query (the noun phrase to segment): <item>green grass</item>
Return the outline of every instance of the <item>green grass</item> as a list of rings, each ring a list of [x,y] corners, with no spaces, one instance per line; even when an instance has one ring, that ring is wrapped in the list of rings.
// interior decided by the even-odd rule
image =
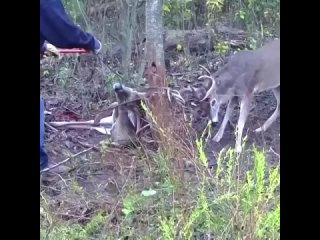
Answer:
[[[161,168],[154,172],[153,180],[147,188],[137,182],[129,183],[122,193],[117,210],[109,216],[102,210],[91,216],[91,220],[84,224],[76,223],[70,223],[61,219],[52,211],[43,196],[40,209],[41,223],[41,239],[99,239],[123,239],[162,239],[166,240],[181,239],[198,239],[203,235],[212,236],[216,239],[280,239],[280,172],[279,167],[268,167],[265,153],[253,147],[251,154],[240,157],[236,155],[232,148],[220,154],[216,171],[212,172],[207,169],[204,164],[206,157],[202,148],[203,144],[201,138],[197,142],[198,156],[195,160],[197,172],[197,178],[186,178],[177,184],[168,165],[163,153],[156,154],[157,162],[153,168]],[[252,167],[243,173],[243,164],[248,161],[247,157],[252,163]],[[183,192],[179,189],[182,185]],[[117,220],[113,221],[116,215]]]

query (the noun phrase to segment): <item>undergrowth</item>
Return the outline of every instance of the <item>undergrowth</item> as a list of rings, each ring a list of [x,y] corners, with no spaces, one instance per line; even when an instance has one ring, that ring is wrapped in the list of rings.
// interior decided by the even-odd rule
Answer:
[[[253,146],[250,154],[241,156],[237,155],[233,149],[224,150],[218,155],[216,170],[210,170],[205,166],[208,161],[204,151],[206,140],[202,137],[196,140],[196,158],[191,160],[194,164],[195,174],[187,175],[178,181],[174,169],[170,168],[172,159],[168,158],[166,152],[159,152],[155,155],[151,167],[151,181],[146,184],[141,184],[137,181],[127,182],[119,196],[118,203],[111,212],[102,208],[83,223],[76,223],[66,220],[62,220],[51,208],[46,199],[45,192],[41,196],[40,218],[41,222],[41,239],[68,239],[72,240],[91,239],[162,239],[166,240],[185,239],[280,239],[280,168],[268,166],[265,153]],[[142,172],[149,175],[140,178],[150,178],[150,169]],[[76,194],[81,195],[86,194],[78,189]],[[250,169],[246,164],[247,160],[252,163]],[[147,159],[138,159],[143,162]]]

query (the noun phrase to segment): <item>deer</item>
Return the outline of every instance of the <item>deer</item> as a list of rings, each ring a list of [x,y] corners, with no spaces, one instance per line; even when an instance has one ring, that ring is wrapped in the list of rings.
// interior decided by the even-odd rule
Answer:
[[[110,110],[112,110],[112,122],[115,123],[119,115],[120,110],[122,114],[126,111],[130,120],[134,125],[136,129],[136,134],[140,134],[138,133],[146,127],[141,125],[141,120],[147,117],[141,108],[140,103],[141,100],[148,101],[149,93],[145,92],[140,92],[132,88],[128,87],[120,83],[116,83],[112,86],[115,93],[117,101],[112,103],[108,108],[108,109],[97,114],[93,122],[93,126],[99,126],[102,119],[110,115]],[[167,92],[167,97],[171,103],[172,98],[176,100],[181,106],[185,104],[184,100],[180,94],[179,91],[168,88],[164,88]]]
[[[112,115],[113,123],[110,132],[112,141],[114,145],[127,145],[136,139],[136,135],[140,129],[141,125],[141,119],[142,117],[138,102],[146,97],[146,93],[142,93],[134,90],[134,89],[127,87],[120,83],[115,83],[113,86],[117,101],[112,104],[116,106],[113,110]],[[98,114],[94,120],[94,124],[99,123],[102,118],[109,113],[103,112]]]
[[[212,82],[210,87],[201,101],[209,99],[210,107],[210,120],[214,123],[219,122],[218,114],[222,104],[228,103],[224,117],[220,127],[213,139],[216,143],[222,139],[226,126],[230,119],[231,114],[234,109],[236,96],[240,98],[240,112],[236,128],[237,130],[236,134],[235,153],[242,153],[242,136],[244,128],[250,109],[250,103],[255,95],[265,91],[272,90],[274,96],[277,102],[277,106],[273,113],[265,122],[262,126],[254,130],[257,133],[266,131],[276,120],[280,115],[280,39],[276,39],[270,41],[260,48],[253,50],[243,50],[233,55],[225,65],[212,75],[204,66],[203,68],[210,76],[204,75],[198,78],[207,78]]]

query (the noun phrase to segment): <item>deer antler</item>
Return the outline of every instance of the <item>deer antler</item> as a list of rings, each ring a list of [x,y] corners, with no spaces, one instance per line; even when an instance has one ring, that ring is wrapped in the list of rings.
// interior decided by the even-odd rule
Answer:
[[[202,101],[206,100],[204,99],[210,98],[211,100],[212,96],[210,97],[209,97],[214,91],[216,84],[216,82],[214,78],[211,74],[209,70],[205,67],[201,65],[198,65],[202,68],[211,76],[203,75],[198,78],[199,79],[204,79],[202,78],[210,79],[212,83],[211,86],[207,92],[203,99],[199,100]]]

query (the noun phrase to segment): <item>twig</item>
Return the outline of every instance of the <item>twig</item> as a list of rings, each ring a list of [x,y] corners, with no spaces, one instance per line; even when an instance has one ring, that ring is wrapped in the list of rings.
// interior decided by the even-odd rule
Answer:
[[[85,143],[78,140],[78,143],[83,146],[85,147],[89,147],[90,149],[90,147],[97,151],[99,151],[99,148],[97,146]]]
[[[102,61],[101,57],[98,56],[99,61],[102,66],[106,66],[110,71],[116,75],[122,80],[124,81],[125,80],[123,76],[122,76],[111,68],[110,66],[106,65],[104,65],[103,60]]]
[[[111,105],[107,107],[107,108],[96,113],[97,114],[104,112],[106,112],[108,110],[116,108],[120,106],[125,105],[129,103],[133,103],[134,102],[144,100],[140,98],[136,99],[135,99],[128,101],[123,102],[123,103]]]
[[[57,172],[57,174],[59,177],[63,182],[65,186],[65,187],[69,187],[68,186],[65,179],[59,174]]]
[[[59,130],[55,128],[46,122],[45,121],[45,126],[49,127],[51,129],[55,132],[59,132]]]
[[[58,215],[60,215],[62,217],[77,218],[77,220],[90,220],[91,218],[83,216],[68,214],[62,213],[58,213]]]
[[[211,75],[210,71],[205,67],[204,66],[199,64],[199,66],[205,70],[209,75]]]
[[[52,169],[53,169],[67,162],[73,158],[74,158],[93,149],[93,147],[91,147],[89,148],[84,150],[78,153],[77,153],[70,157],[56,164],[49,168],[46,168],[39,172],[41,173],[49,171]]]
[[[171,76],[183,76],[183,73],[170,73],[172,74],[168,74]]]
[[[148,127],[150,127],[150,124],[148,124],[139,129],[136,133],[137,135],[142,131]]]
[[[272,147],[270,147],[270,151],[273,153],[280,159],[280,154],[278,154],[278,153],[274,151]]]
[[[79,116],[80,114],[71,109],[67,108],[69,107],[64,106],[63,108]]]

